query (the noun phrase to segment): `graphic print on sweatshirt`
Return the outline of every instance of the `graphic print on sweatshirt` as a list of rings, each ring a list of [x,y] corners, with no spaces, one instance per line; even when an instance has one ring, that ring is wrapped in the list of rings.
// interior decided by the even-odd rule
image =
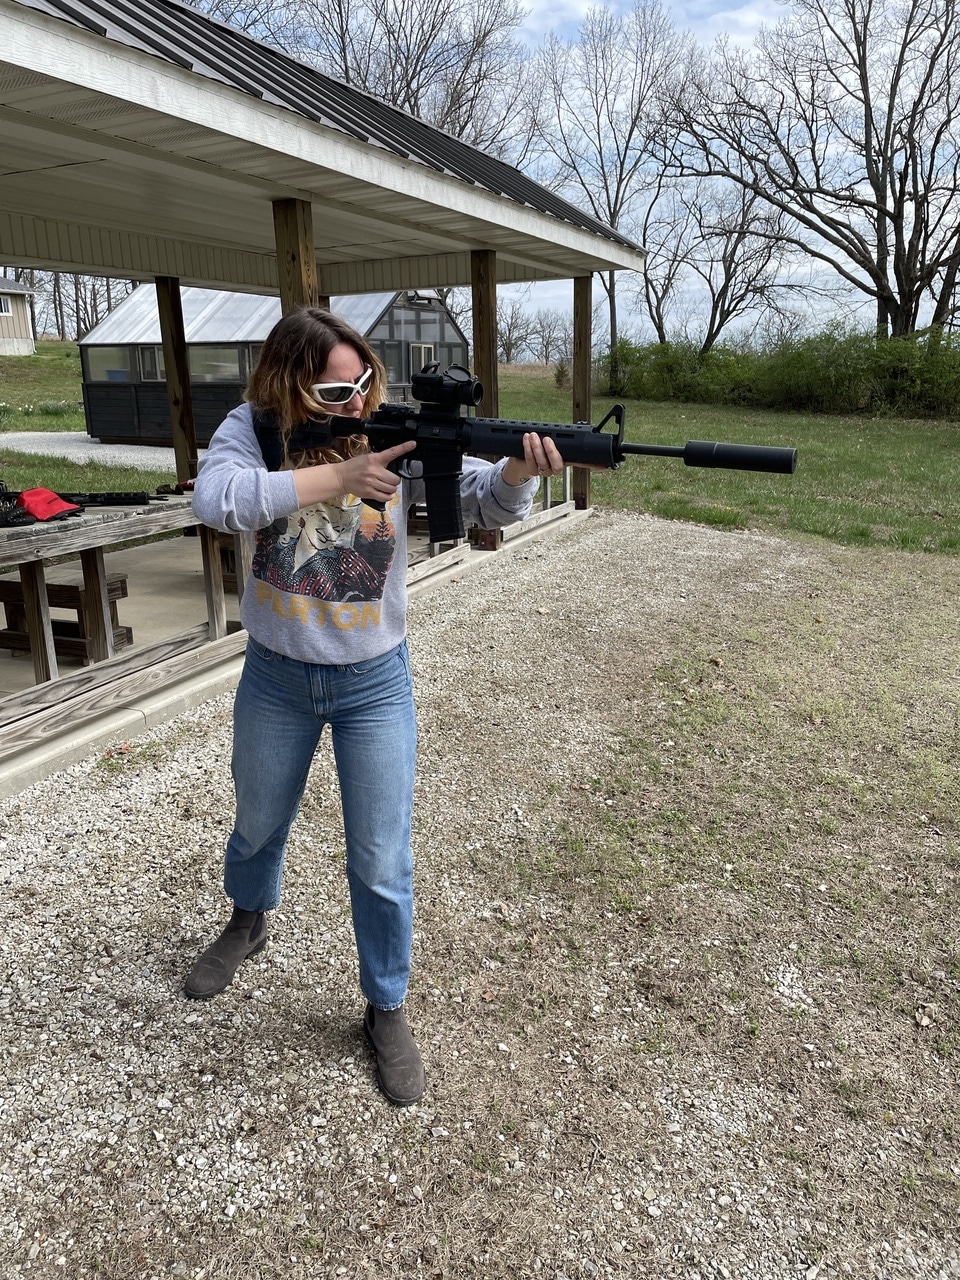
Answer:
[[[304,508],[280,519],[258,532],[252,566],[254,578],[290,594],[335,602],[380,600],[395,551],[396,537],[392,511],[400,502],[395,495],[385,512],[378,512],[350,494],[339,502]]]

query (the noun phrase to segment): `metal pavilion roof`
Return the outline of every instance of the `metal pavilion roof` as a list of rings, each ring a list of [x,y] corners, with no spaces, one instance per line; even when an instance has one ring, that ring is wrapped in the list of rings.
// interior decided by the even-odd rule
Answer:
[[[628,248],[638,248],[635,243],[505,163],[293,57],[174,0],[16,0],[19,3],[126,46],[166,60],[387,151],[562,220]]]
[[[0,263],[139,279],[174,277],[183,284],[275,295],[279,288],[275,210],[283,201],[309,211],[320,293],[329,296],[471,284],[476,251],[485,252],[496,283],[583,278],[597,271],[642,270],[644,251],[507,165],[174,0],[0,0]]]

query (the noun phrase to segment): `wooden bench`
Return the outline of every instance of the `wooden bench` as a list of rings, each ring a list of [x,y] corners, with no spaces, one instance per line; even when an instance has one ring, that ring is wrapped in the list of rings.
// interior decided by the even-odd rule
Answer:
[[[51,608],[76,611],[76,621],[65,619],[51,619],[57,656],[91,660],[89,636],[93,633],[88,617],[86,595],[81,575],[76,575],[47,582],[47,596]],[[0,630],[0,647],[19,652],[30,652],[30,640],[27,628],[23,588],[18,575],[0,576],[0,599],[5,611],[6,629]],[[126,574],[106,574],[107,595],[113,632],[114,647],[117,651],[133,643],[133,629],[120,624],[117,611],[117,601],[128,596]]]

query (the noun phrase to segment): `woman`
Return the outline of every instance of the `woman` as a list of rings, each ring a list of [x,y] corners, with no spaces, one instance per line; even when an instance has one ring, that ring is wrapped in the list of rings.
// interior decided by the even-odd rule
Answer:
[[[323,728],[330,724],[340,789],[347,851],[346,865],[365,1011],[362,1024],[377,1057],[377,1084],[392,1104],[411,1105],[423,1094],[424,1066],[402,1010],[409,980],[413,909],[410,834],[417,729],[406,641],[406,511],[422,497],[422,483],[397,476],[388,466],[416,446],[411,441],[374,453],[360,434],[337,438],[334,447],[308,455],[290,454],[286,444],[296,424],[333,413],[358,419],[375,410],[386,396],[384,368],[364,339],[340,318],[320,308],[301,307],[280,320],[266,340],[241,405],[220,425],[201,464],[194,492],[194,511],[206,525],[251,535],[255,543],[250,577],[242,595],[241,620],[250,637],[235,701],[232,770],[236,793],[236,823],[226,846],[224,888],[234,907],[230,922],[188,973],[183,990],[191,998],[208,999],[228,987],[242,961],[263,949],[267,936],[265,913],[278,907],[286,843]],[[492,464],[465,456],[460,489],[465,520],[491,529],[527,516],[540,476],[560,473],[564,464],[552,441],[530,434],[524,440],[524,456]]]

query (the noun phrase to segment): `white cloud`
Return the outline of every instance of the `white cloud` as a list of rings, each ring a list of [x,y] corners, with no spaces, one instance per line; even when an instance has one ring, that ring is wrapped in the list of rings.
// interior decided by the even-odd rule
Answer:
[[[714,3],[710,0],[674,0],[670,6],[676,25],[691,31],[701,42],[710,43],[719,35],[727,35],[738,44],[750,44],[761,25],[774,25],[783,15],[785,6],[777,0],[756,0],[737,6]]]
[[[664,0],[678,27],[690,31],[702,42],[711,43],[718,35],[726,34],[738,44],[750,44],[761,24],[772,25],[782,16],[785,7],[781,0],[752,0],[748,3],[732,5],[721,0]],[[537,43],[552,30],[567,38],[574,37],[583,17],[592,5],[591,0],[527,0],[528,15],[523,25],[523,31],[532,43]],[[627,0],[611,0],[610,8],[624,12],[632,6]]]
[[[528,15],[521,30],[537,43],[549,33],[554,32],[565,37],[573,37],[579,25],[591,5],[592,0],[527,0]]]

